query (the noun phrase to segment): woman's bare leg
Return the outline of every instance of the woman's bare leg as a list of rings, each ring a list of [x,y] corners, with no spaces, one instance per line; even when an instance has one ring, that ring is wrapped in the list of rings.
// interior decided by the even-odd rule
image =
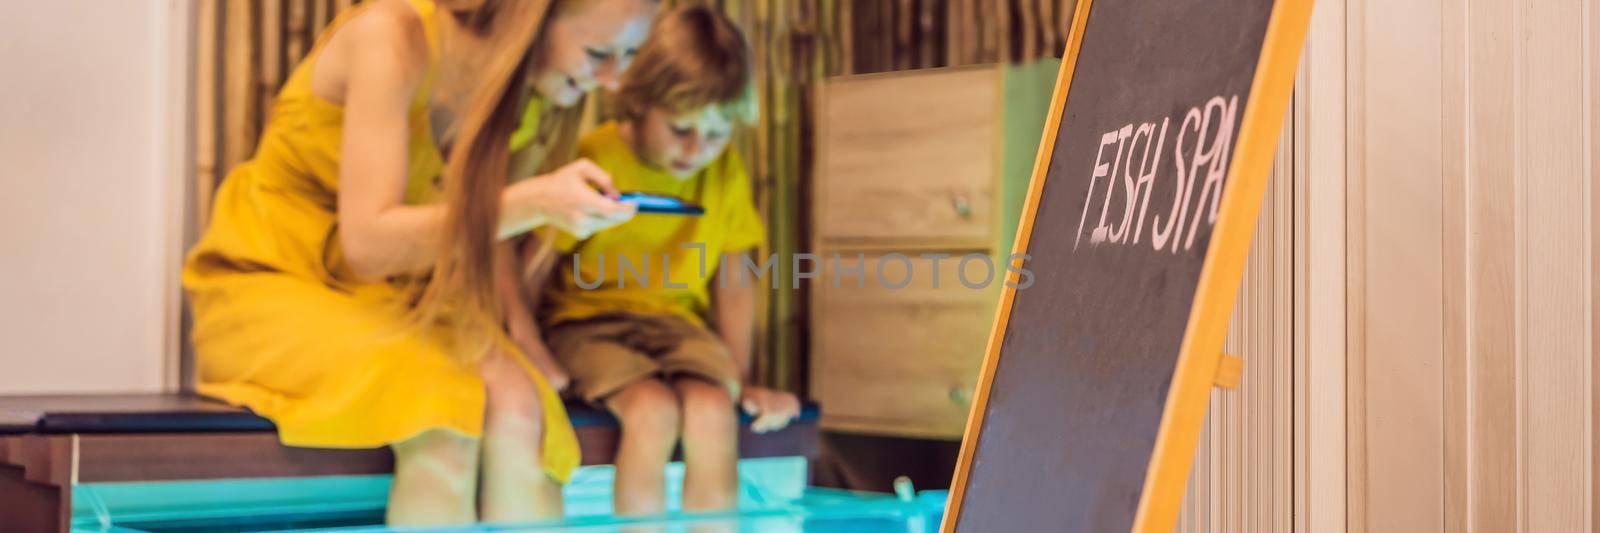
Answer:
[[[483,521],[502,523],[528,522],[562,517],[561,486],[548,476],[542,465],[543,407],[536,388],[521,366],[504,354],[493,354],[481,366],[487,396],[483,444],[483,464],[479,510]]]
[[[665,510],[665,488],[664,471],[677,442],[680,417],[677,396],[664,382],[652,378],[635,382],[607,399],[605,404],[621,423],[621,439],[615,461],[616,475],[613,492],[614,512],[619,515],[640,515],[660,513]]]
[[[733,509],[737,503],[738,417],[727,389],[697,378],[683,378],[673,382],[683,407],[683,451],[685,466],[683,494],[683,507],[685,511],[704,511]]]
[[[471,524],[476,518],[474,506],[479,460],[478,440],[446,430],[431,430],[391,446],[395,456],[395,468],[385,522],[392,526],[422,526]]]

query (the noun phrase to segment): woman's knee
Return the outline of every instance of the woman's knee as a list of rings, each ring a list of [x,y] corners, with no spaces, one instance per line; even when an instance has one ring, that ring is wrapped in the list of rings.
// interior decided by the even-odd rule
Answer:
[[[536,428],[542,419],[543,405],[537,389],[521,367],[504,355],[495,355],[484,361],[481,373],[485,384],[486,404],[486,418],[490,423],[515,421],[520,424],[529,424]]]
[[[395,473],[397,478],[403,477],[420,483],[435,484],[437,488],[470,499],[476,488],[479,457],[479,440],[447,430],[434,429],[392,445],[395,456]]]

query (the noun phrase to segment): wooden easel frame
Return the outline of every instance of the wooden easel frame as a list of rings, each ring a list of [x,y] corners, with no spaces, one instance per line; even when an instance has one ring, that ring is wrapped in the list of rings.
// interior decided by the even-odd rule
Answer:
[[[1309,25],[1313,0],[1276,0],[1271,13],[1229,169],[1217,219],[1202,268],[1133,525],[1134,532],[1170,532],[1175,527],[1208,405],[1211,386],[1237,384],[1239,360],[1222,353],[1229,318],[1233,311],[1281,129],[1292,96],[1296,70]],[[1015,296],[1016,270],[1011,270],[996,313],[955,472],[941,530],[946,533],[954,532],[961,508]],[[1013,250],[1026,252],[1081,45],[1093,0],[1078,0],[1066,49],[1052,99]]]

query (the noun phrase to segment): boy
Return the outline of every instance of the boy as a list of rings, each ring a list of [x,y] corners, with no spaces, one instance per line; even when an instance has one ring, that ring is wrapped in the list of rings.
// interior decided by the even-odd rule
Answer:
[[[682,508],[687,511],[730,509],[737,504],[738,418],[734,402],[756,417],[754,431],[779,430],[798,414],[799,404],[793,394],[749,385],[755,286],[760,282],[742,274],[744,254],[761,246],[765,232],[753,205],[750,182],[739,156],[727,144],[737,122],[753,123],[756,108],[748,50],[736,26],[708,7],[688,6],[662,15],[624,77],[618,96],[622,121],[603,125],[580,141],[579,152],[610,174],[618,190],[673,196],[705,207],[703,216],[645,214],[579,242],[565,233],[554,239],[558,251],[571,254],[551,263],[557,274],[540,297],[541,321],[549,353],[554,356],[553,382],[562,382],[569,372],[574,393],[613,412],[622,424],[613,501],[617,514],[646,514],[664,511],[664,469],[681,437],[685,467]],[[718,279],[719,262],[727,262],[728,279]],[[553,362],[541,353],[533,359]],[[544,274],[533,279],[541,287]]]

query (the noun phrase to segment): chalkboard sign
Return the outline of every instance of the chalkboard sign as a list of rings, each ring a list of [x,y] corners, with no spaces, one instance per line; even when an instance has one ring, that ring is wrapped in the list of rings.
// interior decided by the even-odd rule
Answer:
[[[1221,353],[1309,19],[1311,0],[1079,0],[1015,248],[1028,255],[1004,293],[989,344],[948,505],[944,531],[1172,531],[1181,504],[1211,386],[1237,380],[1238,361]]]

